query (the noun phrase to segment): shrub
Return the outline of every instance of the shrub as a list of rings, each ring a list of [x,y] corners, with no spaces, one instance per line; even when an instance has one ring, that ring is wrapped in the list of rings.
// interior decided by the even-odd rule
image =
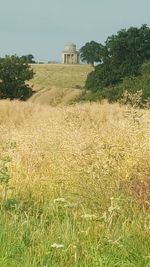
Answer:
[[[4,58],[0,58],[0,98],[3,99],[9,98],[12,100],[16,98],[16,99],[25,100],[29,98],[32,94],[32,88],[28,87],[30,86],[26,84],[26,80],[27,81],[34,77],[32,76],[34,75],[33,71],[29,65],[21,58],[15,55],[11,56],[7,56]]]

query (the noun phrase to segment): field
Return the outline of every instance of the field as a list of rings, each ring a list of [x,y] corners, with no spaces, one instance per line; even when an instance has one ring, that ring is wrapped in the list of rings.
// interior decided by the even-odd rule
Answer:
[[[150,111],[135,109],[117,104],[99,103],[91,103],[64,105],[59,103],[57,107],[45,105],[30,100],[24,104],[18,101],[0,101],[0,198],[1,202],[0,221],[0,267],[150,267],[150,262],[150,128]],[[39,66],[40,70],[34,80],[34,88],[48,88],[54,84],[58,88],[69,88],[74,90],[76,85],[83,86],[84,80],[75,78],[72,71],[65,75],[72,75],[61,81],[56,77],[51,81],[48,74],[48,80],[41,78],[40,73],[45,66]],[[42,75],[46,75],[45,71]]]
[[[57,65],[49,64],[43,64],[39,65],[33,64],[32,66],[35,72],[35,78],[29,83],[33,86],[33,90],[37,92],[30,100],[35,103],[46,104],[53,106],[63,105],[65,104],[69,104],[75,101],[82,93],[82,86],[83,88],[88,73],[92,71],[92,67],[85,65],[69,65],[55,64]]]

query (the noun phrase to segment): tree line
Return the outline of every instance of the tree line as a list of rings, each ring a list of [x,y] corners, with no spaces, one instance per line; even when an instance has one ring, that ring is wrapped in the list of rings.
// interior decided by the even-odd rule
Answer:
[[[141,68],[142,64],[150,60],[150,28],[144,24],[139,28],[135,27],[131,27],[128,29],[123,29],[117,32],[117,34],[108,37],[104,44],[98,43],[94,41],[89,42],[84,45],[80,50],[80,55],[82,60],[92,65],[94,69],[88,76],[85,84],[85,88],[94,92],[101,92],[104,97],[107,98],[109,90],[109,100],[113,100],[115,91],[116,86],[123,82],[124,79],[128,77],[139,77],[141,74]],[[150,97],[150,88],[148,93],[148,89],[145,97]],[[96,64],[95,68],[94,66],[95,62]]]

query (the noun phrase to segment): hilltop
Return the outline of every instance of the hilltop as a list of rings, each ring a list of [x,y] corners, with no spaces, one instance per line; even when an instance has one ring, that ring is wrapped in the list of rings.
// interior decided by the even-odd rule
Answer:
[[[48,104],[54,106],[63,104],[67,104],[72,102],[82,94],[82,89],[85,83],[86,78],[88,73],[92,71],[92,67],[88,65],[72,65],[52,64],[33,64],[32,66],[35,73],[34,79],[30,83],[33,87],[33,89],[36,93],[31,97],[30,101],[36,103],[44,104]]]

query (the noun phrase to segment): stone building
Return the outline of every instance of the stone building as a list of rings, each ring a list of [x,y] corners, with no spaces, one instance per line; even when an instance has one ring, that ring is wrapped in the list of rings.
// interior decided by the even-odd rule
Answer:
[[[67,45],[66,45],[63,51],[62,52],[62,63],[65,64],[79,64],[79,53],[76,49],[76,45],[72,43],[71,43]]]

